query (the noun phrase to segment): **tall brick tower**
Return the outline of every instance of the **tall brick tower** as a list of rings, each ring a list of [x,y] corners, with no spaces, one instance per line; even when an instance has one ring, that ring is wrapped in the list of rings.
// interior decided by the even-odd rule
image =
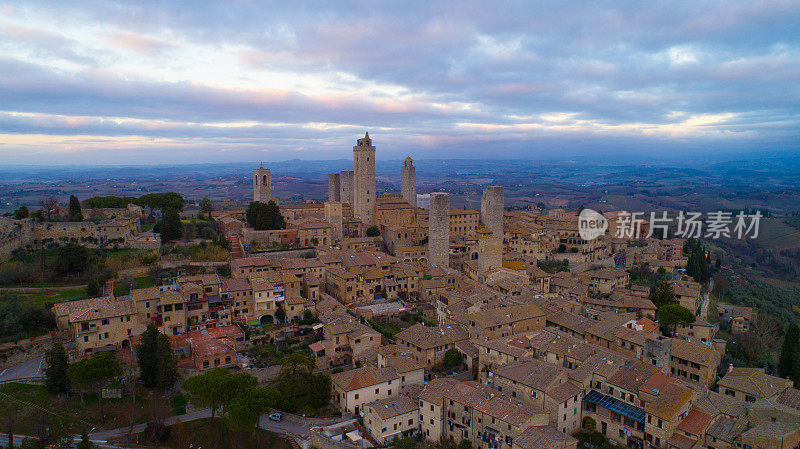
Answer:
[[[253,178],[253,201],[267,203],[272,199],[271,190],[271,174],[269,169],[265,169],[262,165],[261,167],[253,170],[254,175]]]
[[[370,226],[375,225],[375,205],[376,201],[375,184],[375,155],[376,149],[371,140],[367,131],[364,138],[358,139],[356,146],[353,147],[354,159],[354,175],[353,212],[355,217],[362,221],[365,225]]]
[[[401,193],[408,203],[415,207],[417,206],[416,195],[416,170],[412,158],[408,157],[404,161],[401,170]]]
[[[429,262],[440,267],[449,267],[449,242],[450,220],[450,198],[448,193],[437,192],[430,194],[430,201],[428,229],[429,236],[428,249]]]
[[[495,237],[504,238],[503,222],[504,208],[504,194],[502,186],[488,186],[483,191],[481,202],[480,219],[486,228],[490,230]]]

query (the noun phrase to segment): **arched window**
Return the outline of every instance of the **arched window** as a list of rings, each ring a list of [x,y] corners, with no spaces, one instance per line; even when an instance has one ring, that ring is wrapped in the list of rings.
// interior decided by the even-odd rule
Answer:
[[[268,183],[268,179],[267,175],[263,175],[263,185],[267,185]]]

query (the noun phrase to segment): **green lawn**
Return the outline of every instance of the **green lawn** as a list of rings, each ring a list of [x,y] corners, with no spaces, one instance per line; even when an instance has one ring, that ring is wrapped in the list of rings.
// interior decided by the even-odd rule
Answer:
[[[53,295],[48,294],[40,290],[35,292],[14,292],[19,298],[26,302],[32,303],[42,307],[46,304],[51,303],[56,303],[78,299],[82,299],[86,297],[86,287],[77,287],[68,289],[51,291],[55,294]]]
[[[37,427],[45,417],[52,425],[62,425],[69,431],[76,434],[87,428],[95,427],[108,429],[130,425],[131,410],[134,423],[146,422],[150,415],[149,403],[160,399],[149,401],[146,393],[138,393],[136,403],[131,406],[130,397],[104,400],[105,424],[101,424],[97,394],[85,394],[83,404],[79,394],[73,393],[67,397],[49,395],[43,386],[13,383],[0,386],[0,417],[16,415],[18,418],[14,433],[36,434]],[[48,413],[34,406],[42,407],[51,413]],[[4,433],[8,429],[1,429]]]

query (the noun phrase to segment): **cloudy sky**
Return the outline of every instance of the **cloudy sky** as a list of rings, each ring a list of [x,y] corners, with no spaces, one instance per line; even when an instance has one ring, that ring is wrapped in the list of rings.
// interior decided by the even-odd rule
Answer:
[[[379,149],[379,158],[436,157],[530,158],[638,154],[664,156],[797,150],[800,139],[800,1],[641,2],[631,1],[412,2],[190,1],[11,1],[0,2],[0,163],[157,163],[349,158],[354,141],[368,129]]]

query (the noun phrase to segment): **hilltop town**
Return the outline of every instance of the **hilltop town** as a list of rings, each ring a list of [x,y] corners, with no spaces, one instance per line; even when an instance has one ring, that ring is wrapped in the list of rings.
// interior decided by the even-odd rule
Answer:
[[[4,270],[4,300],[33,318],[5,326],[0,353],[0,394],[14,405],[14,419],[0,420],[0,432],[38,437],[22,421],[33,416],[113,447],[133,441],[136,433],[147,434],[148,444],[178,445],[176,423],[226,416],[220,425],[238,429],[238,416],[250,426],[278,433],[304,448],[341,449],[435,445],[463,449],[519,449],[601,447],[685,449],[800,448],[800,350],[796,324],[772,323],[757,308],[723,301],[722,278],[712,276],[726,268],[704,241],[657,233],[644,222],[637,236],[616,232],[628,224],[625,211],[604,211],[608,231],[590,240],[581,233],[581,210],[535,207],[507,208],[502,185],[485,186],[477,209],[452,208],[449,192],[418,193],[415,162],[408,156],[399,167],[401,190],[378,192],[376,185],[376,147],[368,132],[353,145],[353,168],[328,175],[328,201],[289,203],[273,196],[272,169],[263,165],[252,170],[252,200],[246,209],[223,208],[204,200],[195,212],[186,213],[181,195],[168,193],[129,197],[103,197],[67,204],[43,201],[40,209],[0,218],[0,268]],[[98,397],[99,414],[62,416],[45,402],[33,411],[21,391],[43,383],[53,396],[74,391]],[[152,402],[183,400],[183,406],[158,414],[144,407],[128,415],[114,408],[136,407],[137,387],[150,392]],[[265,397],[245,394],[219,380],[241,374]],[[120,368],[90,379],[82,369],[94,359]],[[746,352],[775,359],[763,366],[741,363]],[[227,385],[216,400],[202,394],[200,385]],[[157,425],[173,428],[169,440],[150,435]],[[53,389],[55,372],[61,372],[68,385]],[[56,281],[65,279],[81,287],[74,291]]]

